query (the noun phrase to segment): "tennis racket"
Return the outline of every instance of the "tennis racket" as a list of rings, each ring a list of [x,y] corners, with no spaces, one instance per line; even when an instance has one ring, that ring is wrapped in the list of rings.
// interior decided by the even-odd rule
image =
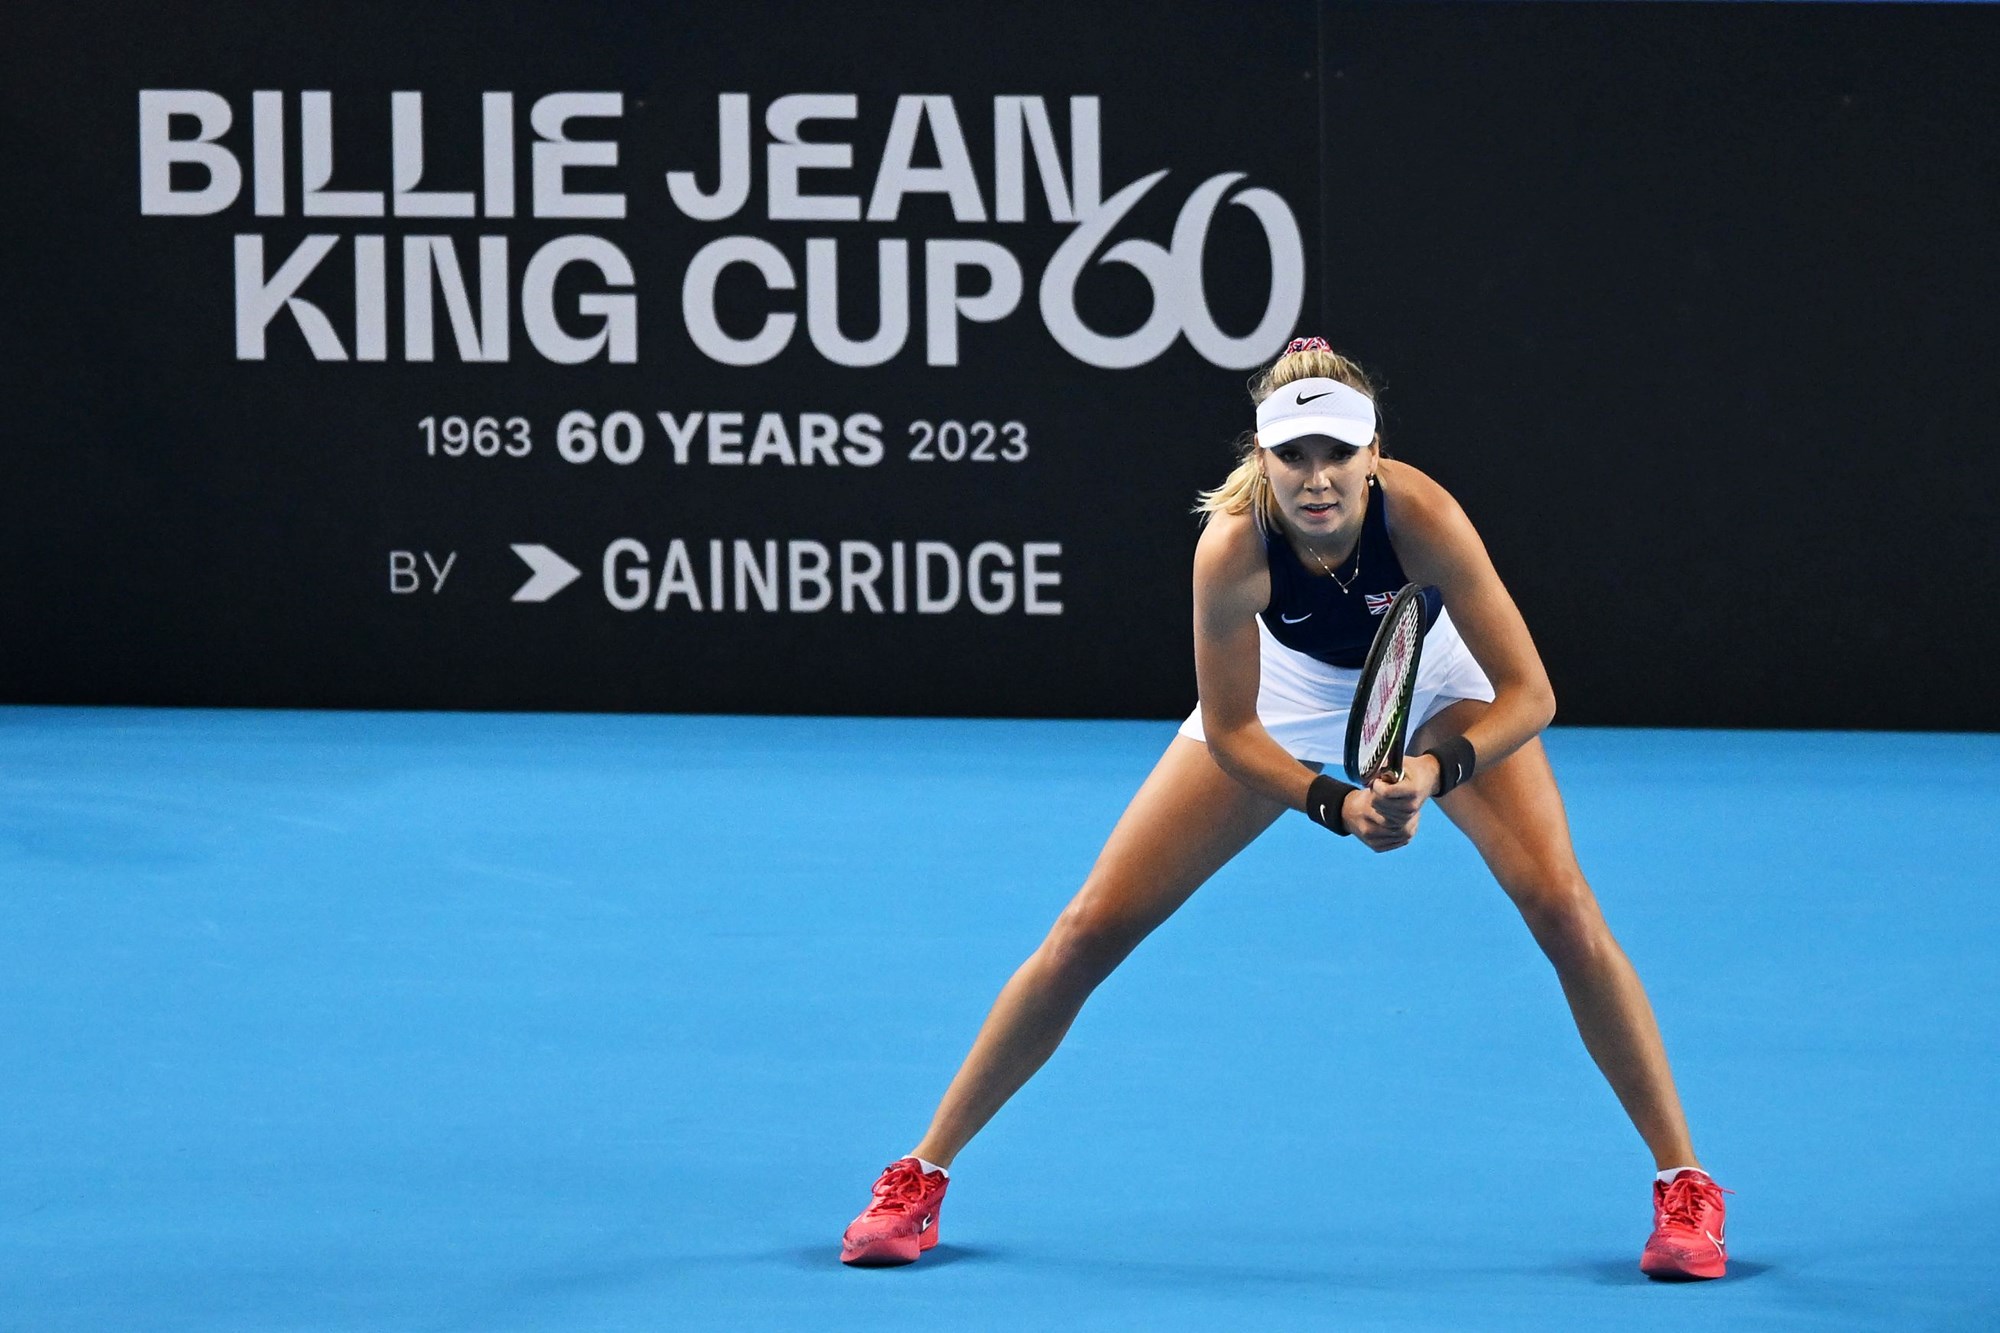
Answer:
[[[1349,717],[1343,758],[1349,778],[1364,787],[1379,775],[1393,782],[1401,780],[1411,708],[1425,628],[1426,608],[1422,587],[1412,582],[1398,592],[1382,620],[1363,665]]]

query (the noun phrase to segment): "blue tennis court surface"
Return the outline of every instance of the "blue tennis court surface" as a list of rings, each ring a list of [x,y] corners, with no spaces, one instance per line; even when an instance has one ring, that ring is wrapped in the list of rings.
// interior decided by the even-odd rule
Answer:
[[[1731,1189],[1732,1278],[1703,1286],[1651,1286],[1637,1272],[1652,1164],[1576,1038],[1552,973],[1462,838],[1433,811],[1412,848],[1380,858],[1289,817],[1210,884],[1100,991],[1053,1062],[957,1161],[939,1249],[913,1269],[846,1271],[836,1241],[880,1167],[914,1143],[995,993],[1081,879],[1111,823],[1172,732],[1169,724],[182,712],[0,708],[0,1127],[0,1326],[38,1330],[600,1330],[694,1328],[1984,1329],[2000,1326],[2000,892],[2000,736],[1555,731],[1548,738],[1586,869],[1658,1009],[1700,1150]]]

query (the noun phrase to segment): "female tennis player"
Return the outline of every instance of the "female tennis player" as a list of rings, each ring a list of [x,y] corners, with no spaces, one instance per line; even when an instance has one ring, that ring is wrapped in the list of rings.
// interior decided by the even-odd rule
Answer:
[[[1004,987],[921,1141],[876,1181],[873,1201],[844,1233],[842,1259],[851,1264],[906,1264],[937,1243],[939,1210],[954,1156],[1051,1055],[1092,990],[1207,879],[1289,808],[1380,853],[1407,845],[1432,800],[1473,842],[1555,969],[1584,1043],[1655,1158],[1654,1227],[1639,1267],[1657,1278],[1715,1278],[1725,1273],[1723,1192],[1698,1164],[1656,1023],[1638,976],[1610,932],[1572,850],[1563,804],[1538,735],[1554,715],[1554,694],[1529,633],[1471,523],[1450,495],[1419,469],[1381,456],[1374,391],[1360,368],[1315,338],[1298,340],[1252,385],[1257,424],[1232,475],[1199,501],[1206,522],[1194,559],[1194,640],[1199,703],[1120,819],[1085,882],[1041,944]],[[1355,684],[1379,617],[1406,581],[1425,586],[1433,603],[1410,712],[1412,737],[1402,777],[1355,788],[1319,771],[1340,761]]]

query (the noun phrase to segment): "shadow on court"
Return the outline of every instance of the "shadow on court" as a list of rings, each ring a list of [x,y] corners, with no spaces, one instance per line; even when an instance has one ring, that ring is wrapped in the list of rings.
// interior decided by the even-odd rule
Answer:
[[[836,1270],[862,1275],[900,1275],[906,1278],[921,1272],[962,1265],[992,1264],[1012,1258],[1010,1251],[999,1247],[959,1245],[942,1241],[916,1264],[852,1267],[840,1263],[837,1235],[833,1242],[767,1252],[751,1257],[750,1262],[763,1264],[778,1263],[787,1267],[805,1270]]]
[[[1637,1287],[1679,1285],[1673,1281],[1657,1282],[1639,1271],[1635,1258],[1620,1257],[1569,1264],[1551,1265],[1535,1271],[1561,1277],[1578,1278],[1598,1285]],[[1775,1265],[1731,1258],[1727,1277],[1721,1280],[1732,1284],[1752,1281],[1778,1269]]]

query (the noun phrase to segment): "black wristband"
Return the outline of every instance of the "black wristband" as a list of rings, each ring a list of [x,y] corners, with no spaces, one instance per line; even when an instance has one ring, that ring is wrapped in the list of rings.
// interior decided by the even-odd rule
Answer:
[[[1342,814],[1342,805],[1347,794],[1358,789],[1322,773],[1315,777],[1308,790],[1305,811],[1311,819],[1341,836],[1350,836],[1351,832],[1347,827]]]
[[[1433,797],[1441,797],[1473,775],[1477,759],[1473,745],[1462,735],[1453,736],[1423,752],[1436,759],[1441,767]]]

